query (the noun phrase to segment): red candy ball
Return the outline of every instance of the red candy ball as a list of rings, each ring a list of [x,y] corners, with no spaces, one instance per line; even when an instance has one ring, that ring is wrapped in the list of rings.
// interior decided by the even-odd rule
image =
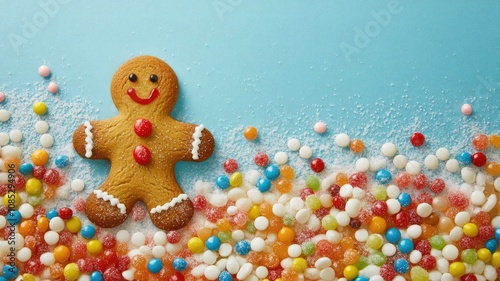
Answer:
[[[256,165],[260,167],[264,167],[268,165],[269,161],[269,158],[267,154],[263,152],[258,152],[255,156],[254,161]]]
[[[60,184],[61,182],[61,176],[59,172],[55,169],[51,168],[46,170],[43,176],[43,181],[47,184],[52,186],[56,186]]]
[[[414,132],[410,138],[410,141],[413,146],[418,147],[422,146],[425,142],[425,137],[422,133],[418,132]]]
[[[310,188],[304,188],[299,191],[299,195],[303,201],[305,201],[307,197],[308,196],[314,194],[314,191]]]
[[[432,205],[433,197],[431,194],[427,193],[423,192],[425,193],[421,193],[417,198],[418,203],[427,203],[431,205]]]
[[[200,211],[204,210],[207,206],[207,200],[204,196],[200,195],[198,195],[194,197],[192,201],[194,209],[198,211]]]
[[[105,281],[122,281],[123,279],[123,278],[120,271],[114,267],[110,267],[105,270],[103,276]]]
[[[416,174],[413,180],[413,185],[416,189],[420,190],[426,188],[428,184],[428,180],[426,176],[423,174]]]
[[[168,243],[175,244],[179,243],[181,238],[181,236],[179,232],[174,230],[172,230],[167,233],[167,239]]]
[[[141,137],[145,137],[149,136],[152,132],[153,128],[151,123],[149,120],[142,118],[140,119],[138,119],[134,124],[134,131],[137,135]]]
[[[329,194],[333,197],[337,196],[338,194],[339,196],[340,188],[337,184],[332,184],[327,190]]]
[[[437,263],[435,258],[429,254],[425,254],[427,255],[423,255],[419,263],[420,266],[427,271],[430,271],[436,267],[436,263]]]
[[[133,155],[136,162],[141,165],[146,165],[150,162],[151,158],[151,153],[149,149],[145,146],[144,145],[140,145],[134,148]]]
[[[116,244],[116,238],[111,234],[106,234],[101,240],[102,244],[105,248],[110,249],[114,248]]]
[[[15,176],[13,185],[14,185],[16,191],[19,191],[24,189],[26,185],[26,181],[22,175],[16,174]]]
[[[73,215],[73,210],[67,207],[61,207],[58,212],[58,216],[64,220],[70,219]]]
[[[323,160],[319,158],[315,158],[311,160],[310,165],[311,168],[314,172],[319,173],[323,171],[325,167],[325,164]]]
[[[472,273],[467,273],[469,274],[466,274],[460,277],[460,281],[476,281],[478,280],[476,276]]]
[[[349,178],[349,184],[350,184],[354,187],[366,188],[368,183],[368,179],[366,175],[367,174],[360,172],[352,174]]]
[[[408,173],[404,172],[397,174],[394,180],[397,186],[401,188],[407,187],[410,183],[411,181],[411,177]]]
[[[340,210],[344,210],[345,209],[346,201],[340,196],[336,196],[332,198],[333,204],[333,205],[336,209]]]
[[[24,268],[26,272],[36,276],[40,275],[44,267],[45,266],[41,263],[39,258],[33,257],[27,261],[24,266]]]
[[[46,170],[43,166],[35,166],[32,171],[32,175],[36,178],[42,181],[45,174]]]
[[[377,201],[374,203],[373,204],[371,209],[373,214],[377,216],[384,216],[387,214],[388,208],[388,207],[385,201]]]
[[[484,166],[486,164],[487,160],[487,158],[485,154],[481,152],[477,152],[472,155],[472,162],[475,166],[480,167]]]
[[[229,158],[223,163],[223,167],[226,173],[232,173],[236,172],[238,168],[238,164],[236,160],[231,158]]]
[[[441,193],[445,188],[445,184],[444,180],[440,178],[437,178],[430,182],[430,184],[429,187],[431,191],[437,194]]]
[[[395,226],[399,228],[406,228],[409,226],[410,222],[410,216],[407,212],[403,211],[400,211],[400,212],[394,215],[393,216],[393,221]]]
[[[173,274],[169,276],[168,281],[184,281],[185,279],[183,274],[179,272],[177,272],[173,273]]]

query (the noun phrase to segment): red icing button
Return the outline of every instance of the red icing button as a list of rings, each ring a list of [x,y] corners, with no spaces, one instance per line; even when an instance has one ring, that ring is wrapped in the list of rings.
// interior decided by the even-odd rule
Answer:
[[[133,154],[135,160],[138,164],[142,165],[146,165],[150,162],[151,158],[151,153],[149,149],[146,146],[142,145],[138,145],[140,146],[135,147]]]
[[[150,121],[146,119],[142,118],[139,118],[134,124],[134,131],[137,135],[141,137],[145,137],[149,136],[152,132],[152,125]]]

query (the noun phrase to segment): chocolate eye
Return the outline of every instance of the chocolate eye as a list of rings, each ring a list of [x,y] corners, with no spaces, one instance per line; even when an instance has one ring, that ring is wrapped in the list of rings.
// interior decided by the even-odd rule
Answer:
[[[137,77],[134,73],[130,73],[128,77],[131,82],[133,82],[137,81]]]
[[[158,81],[158,76],[155,74],[151,74],[150,77],[150,81],[154,83]]]

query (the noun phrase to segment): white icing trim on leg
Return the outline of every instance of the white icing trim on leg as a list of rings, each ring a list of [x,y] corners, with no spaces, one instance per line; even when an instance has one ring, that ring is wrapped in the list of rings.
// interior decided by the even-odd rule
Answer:
[[[191,153],[192,153],[192,157],[194,160],[198,160],[199,158],[198,152],[201,141],[202,132],[204,128],[204,125],[202,124],[197,126],[196,127],[194,133],[192,134],[193,140],[192,145],[193,147]]]
[[[94,192],[92,193],[96,194],[97,198],[101,199],[105,201],[109,201],[112,206],[115,206],[119,208],[120,209],[120,213],[125,214],[126,214],[126,208],[124,204],[120,203],[119,199],[114,197],[113,195],[106,193],[108,192],[103,192],[100,190],[94,190]]]
[[[93,128],[89,121],[85,121],[84,123],[85,127],[85,132],[86,136],[85,141],[85,157],[89,158],[92,156],[93,142],[93,135],[91,131],[92,127]]]
[[[151,209],[151,214],[160,213],[160,212],[168,210],[168,209],[173,207],[177,204],[184,200],[188,200],[188,196],[185,194],[180,194],[169,202],[168,202],[163,205],[159,205],[156,207]]]

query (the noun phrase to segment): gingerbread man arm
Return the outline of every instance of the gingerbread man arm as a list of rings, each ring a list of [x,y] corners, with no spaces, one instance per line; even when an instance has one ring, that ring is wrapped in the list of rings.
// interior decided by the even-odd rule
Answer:
[[[86,121],[75,130],[73,136],[73,144],[74,148],[79,155],[85,158],[94,159],[109,159],[111,153],[110,151],[113,146],[113,139],[109,138],[110,134],[108,134],[110,124],[109,120],[101,120],[99,121]]]
[[[199,162],[203,161],[207,159],[212,155],[215,148],[215,141],[210,131],[205,129],[204,125],[198,125],[186,123],[178,122],[179,127],[177,128],[181,132],[187,132],[183,137],[178,139],[176,146],[181,146],[177,149],[183,152],[180,161],[192,161]]]

